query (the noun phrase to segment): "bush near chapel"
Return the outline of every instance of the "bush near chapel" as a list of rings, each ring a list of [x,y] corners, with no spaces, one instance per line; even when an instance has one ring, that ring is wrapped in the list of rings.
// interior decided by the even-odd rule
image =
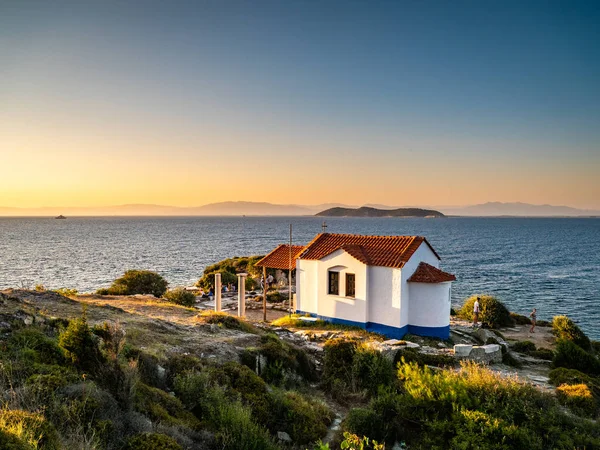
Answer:
[[[552,323],[552,332],[556,335],[558,339],[564,339],[572,342],[587,351],[592,349],[591,341],[575,323],[569,318],[563,315],[564,316],[554,316]]]
[[[192,292],[188,291],[181,287],[179,287],[168,291],[164,294],[164,298],[170,302],[180,305],[189,307],[194,306],[196,300],[196,296]]]
[[[475,301],[479,296],[479,306],[480,310],[479,317],[479,322],[488,324],[491,328],[508,327],[514,325],[514,320],[511,316],[507,308],[495,297],[488,295],[473,295],[466,300],[459,313],[459,316],[464,319],[469,321],[473,320],[473,309]]]
[[[168,283],[162,276],[154,272],[146,270],[127,270],[123,276],[115,280],[108,289],[101,289],[96,292],[101,295],[124,295],[147,294],[151,294],[156,297],[160,297],[167,291]]]

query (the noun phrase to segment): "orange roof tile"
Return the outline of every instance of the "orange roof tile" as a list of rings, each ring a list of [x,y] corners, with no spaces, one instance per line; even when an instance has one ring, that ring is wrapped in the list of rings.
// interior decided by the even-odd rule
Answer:
[[[290,252],[289,250],[290,246],[286,244],[282,244],[276,248],[256,263],[255,266],[277,269],[288,270],[290,269]],[[292,245],[292,264],[291,269],[295,269],[297,256],[305,247],[300,245]]]
[[[300,259],[319,260],[337,250],[342,249],[358,260],[369,265],[397,268],[401,268],[409,260],[421,243],[425,242],[439,259],[438,255],[424,237],[420,236],[374,236],[321,233],[312,240],[299,255]]]
[[[431,265],[421,261],[416,270],[407,281],[409,282],[430,283],[439,283],[444,282],[455,281],[456,277],[449,273],[443,271]]]

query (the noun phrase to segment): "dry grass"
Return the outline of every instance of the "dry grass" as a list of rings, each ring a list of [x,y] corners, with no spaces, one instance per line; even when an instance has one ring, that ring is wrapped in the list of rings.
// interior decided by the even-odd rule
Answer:
[[[55,293],[20,290],[7,290],[3,293],[9,297],[0,308],[0,312],[12,313],[22,310],[34,316],[57,317],[71,319],[81,317],[85,308],[88,321],[91,325],[117,322],[125,329],[128,343],[156,356],[161,357],[174,352],[185,352],[195,354],[215,355],[225,360],[236,357],[235,346],[252,345],[251,340],[259,338],[220,326],[216,333],[205,325],[205,321],[198,320],[198,310],[178,305],[150,296],[116,296],[82,295],[72,299],[61,296]]]
[[[302,320],[301,315],[295,314],[280,317],[270,323],[274,326],[283,327],[291,329],[301,330],[328,331],[340,331],[345,333],[348,338],[357,337],[366,338],[376,340],[383,340],[387,338],[377,333],[370,332],[355,326],[334,324],[323,320],[310,321]]]

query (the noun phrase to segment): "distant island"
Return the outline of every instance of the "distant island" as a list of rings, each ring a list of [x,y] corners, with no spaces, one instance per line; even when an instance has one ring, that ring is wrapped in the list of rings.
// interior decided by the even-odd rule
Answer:
[[[335,207],[323,211],[316,214],[316,216],[329,217],[422,217],[441,218],[446,216],[441,212],[434,210],[415,208],[382,209],[380,209],[369,207],[351,208]]]

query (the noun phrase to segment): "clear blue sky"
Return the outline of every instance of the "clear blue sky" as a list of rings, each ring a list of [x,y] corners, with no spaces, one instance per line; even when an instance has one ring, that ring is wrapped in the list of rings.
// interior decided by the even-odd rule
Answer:
[[[222,200],[259,200],[302,203],[333,201],[433,205],[466,204],[487,201],[523,201],[600,208],[600,2],[398,1],[301,1],[94,2],[37,2],[0,0],[0,162],[16,169],[0,189],[0,206],[59,204],[106,204],[136,202],[193,205]],[[257,181],[268,166],[270,192],[250,187],[249,179]],[[58,180],[49,174],[62,168],[73,175],[70,180]],[[197,184],[201,173],[228,183]],[[147,178],[159,171],[167,182],[162,186]],[[22,171],[34,174],[38,184],[23,182]],[[294,178],[280,172],[287,167],[294,167]]]

